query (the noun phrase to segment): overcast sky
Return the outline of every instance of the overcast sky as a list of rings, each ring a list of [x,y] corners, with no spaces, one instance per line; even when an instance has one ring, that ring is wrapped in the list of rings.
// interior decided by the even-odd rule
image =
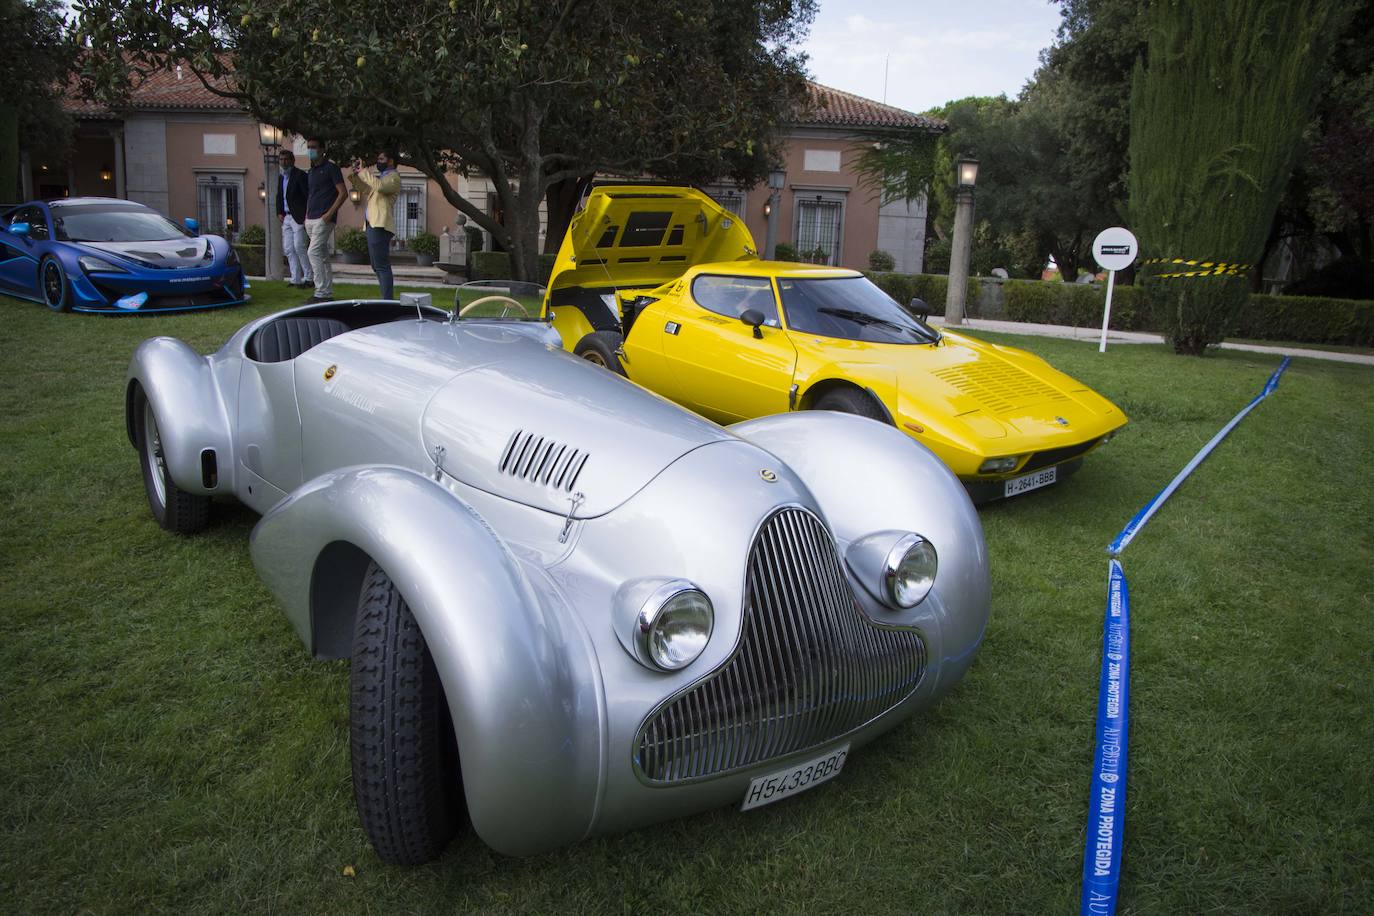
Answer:
[[[886,102],[918,113],[951,100],[976,95],[1016,95],[1038,66],[1038,52],[1052,42],[1060,20],[1059,7],[1045,0],[846,0],[820,0],[820,8],[804,49],[810,56],[809,67],[814,81],[879,101],[884,101],[884,63],[888,62]]]

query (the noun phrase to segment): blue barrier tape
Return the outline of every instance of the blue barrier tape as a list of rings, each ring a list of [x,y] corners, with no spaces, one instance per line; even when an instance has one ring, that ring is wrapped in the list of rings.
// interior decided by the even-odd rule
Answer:
[[[1100,676],[1094,761],[1088,825],[1085,847],[1080,913],[1084,916],[1109,916],[1115,912],[1119,885],[1125,809],[1129,696],[1129,591],[1120,561],[1111,559],[1109,571],[1109,593],[1104,616],[1103,652]]]
[[[1248,413],[1277,388],[1279,378],[1292,360],[1285,356],[1279,366],[1271,376],[1261,392],[1206,444],[1171,482],[1133,517],[1106,549],[1111,557],[1118,557],[1154,514],[1182,483]]]

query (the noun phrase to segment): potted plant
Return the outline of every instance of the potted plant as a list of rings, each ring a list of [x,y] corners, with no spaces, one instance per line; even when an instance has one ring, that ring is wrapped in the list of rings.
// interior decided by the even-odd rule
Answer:
[[[427,267],[432,265],[439,252],[439,240],[434,234],[427,232],[421,232],[411,239],[409,246],[416,256],[418,266]]]
[[[358,228],[349,227],[338,232],[336,240],[336,247],[340,254],[343,262],[347,264],[360,264],[367,263],[368,248],[366,234]]]

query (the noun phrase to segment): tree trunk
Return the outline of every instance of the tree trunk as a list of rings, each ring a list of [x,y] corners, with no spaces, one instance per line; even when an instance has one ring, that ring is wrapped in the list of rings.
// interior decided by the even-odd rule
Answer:
[[[592,180],[594,173],[588,173],[582,176],[561,180],[550,185],[545,194],[547,221],[547,228],[544,246],[544,253],[549,254],[557,253],[573,217],[576,211],[576,207],[583,193]]]

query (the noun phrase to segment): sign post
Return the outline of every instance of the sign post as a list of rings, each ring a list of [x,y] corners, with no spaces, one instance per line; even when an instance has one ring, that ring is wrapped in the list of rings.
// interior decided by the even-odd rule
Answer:
[[[1114,276],[1116,271],[1130,266],[1136,258],[1138,251],[1137,240],[1129,230],[1121,227],[1113,227],[1104,230],[1097,235],[1092,244],[1092,252],[1095,260],[1100,267],[1108,271],[1108,280],[1099,352],[1105,352],[1114,286]]]

